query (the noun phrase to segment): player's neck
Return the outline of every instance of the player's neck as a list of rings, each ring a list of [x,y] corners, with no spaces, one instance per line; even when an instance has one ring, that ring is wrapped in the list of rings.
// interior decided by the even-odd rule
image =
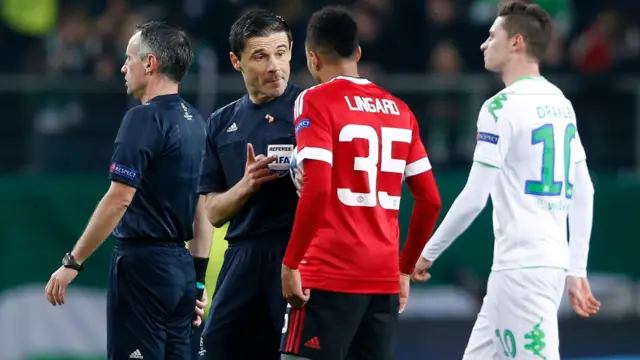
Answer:
[[[340,76],[351,77],[360,77],[358,71],[357,62],[345,62],[342,63],[327,65],[320,77],[322,82],[326,82]]]
[[[178,84],[175,83],[166,79],[158,79],[156,80],[151,80],[147,87],[145,92],[140,98],[141,103],[144,104],[146,103],[155,97],[164,95],[177,94],[178,92]]]
[[[503,72],[502,75],[502,79],[505,85],[505,87],[509,87],[519,79],[523,77],[538,77],[542,75],[540,75],[539,64],[535,62],[522,62],[510,64]]]

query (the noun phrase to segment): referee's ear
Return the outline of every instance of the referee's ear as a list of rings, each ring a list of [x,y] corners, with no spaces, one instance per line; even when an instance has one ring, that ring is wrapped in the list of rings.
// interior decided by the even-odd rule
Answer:
[[[233,68],[237,71],[241,72],[242,70],[240,59],[233,52],[229,52],[229,57]]]

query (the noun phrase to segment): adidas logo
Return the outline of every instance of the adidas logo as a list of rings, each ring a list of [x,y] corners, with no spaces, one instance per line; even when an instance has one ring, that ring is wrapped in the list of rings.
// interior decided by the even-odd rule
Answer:
[[[228,132],[233,132],[238,130],[238,128],[235,122],[225,131]]]
[[[130,360],[131,359],[144,359],[144,358],[139,349],[138,349],[129,355]]]
[[[319,339],[317,336],[310,339],[304,343],[304,346],[308,348],[311,348],[316,350],[320,350],[320,344]]]

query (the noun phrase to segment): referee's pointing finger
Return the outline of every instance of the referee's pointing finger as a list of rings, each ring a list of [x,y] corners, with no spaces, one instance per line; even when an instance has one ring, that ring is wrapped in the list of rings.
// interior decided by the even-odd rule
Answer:
[[[247,146],[247,164],[251,164],[255,162],[255,154],[253,146],[251,143],[248,143]]]

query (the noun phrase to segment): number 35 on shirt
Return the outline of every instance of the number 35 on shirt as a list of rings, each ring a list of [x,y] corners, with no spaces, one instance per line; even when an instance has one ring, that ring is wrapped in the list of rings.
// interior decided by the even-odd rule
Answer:
[[[322,160],[334,166],[334,170],[340,174],[337,189],[337,198],[344,205],[354,207],[374,207],[378,205],[386,210],[398,210],[400,205],[400,196],[403,178],[419,174],[431,169],[426,152],[414,128],[404,128],[380,126],[378,132],[374,126],[354,123],[343,123],[335,140],[329,131],[323,131],[314,127],[322,128],[326,126],[315,119],[305,119],[298,120],[299,125],[296,129],[298,134],[299,150],[297,161],[308,159]],[[340,153],[342,157],[340,163],[334,162],[335,153]],[[384,176],[387,174],[400,174],[400,177]],[[351,157],[343,153],[354,153],[358,155]]]

